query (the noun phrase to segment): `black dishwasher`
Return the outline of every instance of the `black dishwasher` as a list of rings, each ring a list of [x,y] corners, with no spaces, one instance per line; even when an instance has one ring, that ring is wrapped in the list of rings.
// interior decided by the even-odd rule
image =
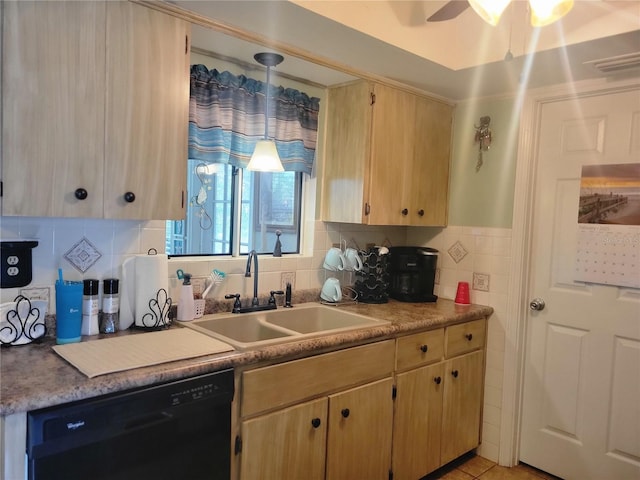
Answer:
[[[140,479],[166,480],[187,479],[230,479],[230,437],[231,407],[234,391],[234,377],[232,369],[222,371],[181,380],[29,412],[27,416],[27,446],[28,476],[29,480],[65,479],[119,480]]]

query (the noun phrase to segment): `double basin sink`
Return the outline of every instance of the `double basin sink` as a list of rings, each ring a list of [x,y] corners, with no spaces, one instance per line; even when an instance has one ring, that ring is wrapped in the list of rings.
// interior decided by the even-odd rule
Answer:
[[[226,342],[237,348],[244,349],[299,340],[315,336],[337,333],[351,330],[388,325],[390,322],[346,311],[334,306],[328,306],[314,303],[298,304],[292,308],[281,308],[270,310],[238,314],[217,314],[207,316],[182,325]]]

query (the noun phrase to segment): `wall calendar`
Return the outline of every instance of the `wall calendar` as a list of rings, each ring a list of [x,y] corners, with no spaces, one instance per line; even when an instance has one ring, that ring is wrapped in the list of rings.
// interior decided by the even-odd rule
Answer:
[[[596,165],[583,166],[582,171],[578,217],[577,247],[574,278],[579,281],[633,288],[640,288],[640,163],[630,164]]]

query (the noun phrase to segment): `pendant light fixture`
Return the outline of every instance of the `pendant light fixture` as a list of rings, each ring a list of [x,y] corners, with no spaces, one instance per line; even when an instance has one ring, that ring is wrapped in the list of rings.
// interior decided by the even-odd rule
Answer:
[[[262,65],[267,67],[267,72],[265,90],[265,111],[264,115],[265,121],[265,126],[264,139],[257,142],[253,153],[249,163],[247,169],[252,171],[273,172],[280,172],[284,171],[276,146],[275,141],[268,139],[268,128],[270,77],[270,68],[279,64],[285,59],[280,54],[268,52],[254,54],[254,59]]]

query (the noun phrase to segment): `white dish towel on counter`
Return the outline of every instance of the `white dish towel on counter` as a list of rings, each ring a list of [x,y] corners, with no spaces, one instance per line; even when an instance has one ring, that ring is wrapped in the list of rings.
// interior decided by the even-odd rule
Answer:
[[[53,346],[53,350],[84,374],[90,378],[105,374],[207,355],[233,351],[233,347],[221,341],[195,331],[183,328],[135,334],[118,337]]]

